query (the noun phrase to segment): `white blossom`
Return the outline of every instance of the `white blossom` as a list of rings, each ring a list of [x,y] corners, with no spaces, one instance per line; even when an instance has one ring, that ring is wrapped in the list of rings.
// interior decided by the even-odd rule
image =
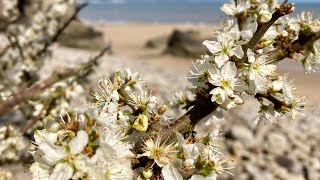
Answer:
[[[202,87],[206,87],[206,84],[204,83],[208,82],[209,72],[210,69],[213,68],[213,65],[209,62],[210,56],[206,55],[204,56],[203,56],[201,60],[196,60],[198,61],[193,62],[189,72],[187,76],[187,79],[195,86]]]
[[[254,83],[255,88],[255,92],[258,92],[264,89],[267,85],[270,77],[278,75],[275,73],[276,67],[276,65],[270,64],[270,61],[268,61],[266,56],[262,55],[262,56],[255,57],[255,54],[250,50],[249,49],[247,53],[249,64],[250,62],[249,71],[249,79],[253,81]]]
[[[162,167],[165,165],[169,164],[175,153],[176,152],[174,147],[173,144],[165,145],[166,142],[162,143],[161,142],[159,136],[155,141],[150,138],[145,141],[144,142],[142,150],[145,152],[140,156],[146,156],[150,158],[150,159],[154,159],[158,166]]]
[[[210,77],[209,82],[216,87],[212,91],[211,89],[210,94],[212,94],[212,98],[210,99],[214,102],[217,102],[218,104],[222,104],[227,100],[230,98],[234,98],[238,96],[237,92],[238,92],[242,91],[246,89],[246,84],[238,77],[237,76],[237,69],[234,62],[227,62],[220,70],[216,68],[215,71],[211,71],[210,73]]]
[[[236,43],[237,40],[233,38],[231,34],[229,33],[222,33],[218,35],[217,40],[218,41],[209,41],[207,40],[203,42],[203,46],[204,44],[212,54],[213,56],[214,54],[214,60],[218,67],[222,67],[230,58],[230,57],[235,56],[238,58],[242,58],[244,55],[244,53],[241,46],[237,44]],[[236,35],[239,36],[240,34]]]
[[[271,13],[267,10],[262,9],[261,11],[260,9],[259,16],[259,21],[262,23],[266,23],[270,21],[272,17],[272,13]]]
[[[232,0],[229,2],[232,4],[224,4],[220,9],[228,15],[229,15],[233,16],[243,12],[244,11],[248,10],[251,6],[250,2],[246,0],[237,0],[237,2],[236,2]]]

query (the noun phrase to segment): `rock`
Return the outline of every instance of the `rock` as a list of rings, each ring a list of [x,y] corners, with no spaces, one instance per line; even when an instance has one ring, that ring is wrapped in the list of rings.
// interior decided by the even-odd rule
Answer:
[[[269,175],[264,171],[262,170],[258,167],[252,164],[247,164],[245,165],[246,169],[252,178],[252,179],[257,180],[268,180],[267,176]]]
[[[270,153],[275,155],[279,155],[283,154],[286,150],[290,149],[290,145],[289,145],[285,136],[284,135],[277,132],[273,132],[268,135],[270,136],[267,136],[267,141],[264,145],[264,149],[268,151]]]
[[[243,126],[235,125],[230,129],[230,134],[231,138],[239,140],[243,145],[247,148],[251,146],[254,138],[253,135],[253,133],[247,128]]]
[[[232,155],[234,155],[238,158],[239,158],[245,154],[245,150],[242,143],[238,141],[236,141],[234,142],[229,144],[228,146],[230,146],[229,151]]]
[[[207,51],[206,47],[201,45],[204,39],[201,38],[199,33],[195,31],[188,31],[184,32],[179,30],[174,30],[168,40],[166,50],[163,52],[169,54],[176,56],[187,57],[198,58],[202,55],[206,53]]]
[[[69,26],[61,36],[59,39],[59,43],[64,46],[68,47],[85,49],[92,50],[98,50],[102,49],[105,45],[106,44],[103,39],[103,35],[102,33],[97,31],[91,27],[83,23],[79,20],[74,20]]]
[[[281,166],[285,168],[289,171],[292,172],[294,171],[295,161],[291,158],[287,157],[289,156],[279,155],[281,156],[276,156],[275,160],[276,160],[277,163]]]
[[[165,49],[168,41],[168,37],[164,36],[160,36],[162,37],[158,37],[148,40],[145,45],[146,48],[154,48]]]

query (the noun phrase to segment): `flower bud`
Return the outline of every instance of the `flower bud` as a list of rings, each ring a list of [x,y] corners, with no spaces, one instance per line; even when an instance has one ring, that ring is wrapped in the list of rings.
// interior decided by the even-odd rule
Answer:
[[[236,96],[233,100],[233,101],[236,105],[240,105],[244,103],[243,99],[239,96]]]
[[[279,78],[275,81],[272,82],[272,91],[276,92],[280,91],[283,87],[283,82],[281,77]]]
[[[272,15],[269,11],[262,9],[261,11],[260,9],[259,16],[259,21],[262,23],[266,23],[270,21],[272,17]]]
[[[289,34],[288,31],[284,30],[283,29],[282,36],[287,37],[288,37]]]
[[[148,127],[148,117],[146,115],[142,114],[138,116],[135,120],[135,122],[134,122],[132,127],[138,131],[139,132],[143,132],[147,131]]]
[[[91,155],[93,153],[93,149],[90,147],[86,146],[84,150],[86,154]]]
[[[114,75],[114,82],[121,84],[123,79],[122,78],[121,72],[116,72]]]
[[[140,174],[137,178],[137,180],[143,180],[145,179],[141,177],[141,176]]]
[[[150,169],[144,169],[142,173],[143,175],[146,179],[150,179],[152,177],[153,173],[154,172]]]
[[[195,160],[190,159],[186,159],[183,163],[183,165],[189,167],[193,166],[195,162],[193,161]]]
[[[159,107],[158,112],[160,114],[164,114],[166,112],[167,108],[167,106],[165,105],[163,105]]]
[[[155,116],[154,114],[153,121],[159,121],[161,118],[161,116],[157,114]]]

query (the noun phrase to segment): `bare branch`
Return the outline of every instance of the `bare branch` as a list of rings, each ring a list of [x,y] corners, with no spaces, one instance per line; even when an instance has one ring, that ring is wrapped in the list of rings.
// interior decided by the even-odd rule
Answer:
[[[268,59],[271,60],[279,61],[285,58],[290,56],[292,53],[297,52],[304,49],[305,47],[309,47],[313,45],[315,41],[319,40],[320,38],[320,32],[319,32],[311,34],[307,37],[303,37],[303,38],[300,37],[295,41],[289,44],[286,44],[287,48],[279,50],[275,50],[270,54],[268,55]]]
[[[256,94],[255,98],[259,99],[258,100],[262,98],[264,98],[268,100],[274,104],[274,108],[276,109],[280,109],[286,106],[286,103],[269,94],[265,94],[260,93]]]
[[[37,96],[47,88],[51,86],[57,82],[64,80],[71,77],[77,76],[81,76],[81,74],[85,73],[97,64],[98,59],[100,59],[106,52],[110,51],[111,46],[110,44],[105,48],[96,56],[89,61],[85,63],[81,64],[74,68],[69,68],[61,72],[54,72],[49,78],[35,82],[33,85],[26,89],[23,89],[19,91],[14,95],[1,103],[0,106],[0,115],[10,111],[11,110],[17,105],[27,100]]]

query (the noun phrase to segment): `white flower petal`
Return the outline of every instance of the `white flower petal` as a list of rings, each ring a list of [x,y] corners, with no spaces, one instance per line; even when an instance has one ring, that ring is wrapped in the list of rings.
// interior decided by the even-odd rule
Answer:
[[[58,146],[45,142],[41,142],[43,143],[39,144],[39,150],[41,150],[45,155],[45,156],[49,161],[56,162],[61,159],[63,159],[66,155],[66,153],[64,147],[60,146]]]
[[[231,79],[235,78],[235,77],[237,73],[237,68],[234,62],[227,62],[222,68],[221,70],[221,74],[224,79]]]
[[[205,177],[200,175],[194,175],[188,180],[216,180],[217,178],[217,174],[215,172],[211,172],[211,174],[210,175]]]
[[[216,54],[216,53],[220,52],[221,48],[220,49],[220,44],[218,42],[214,41],[211,41],[207,40],[203,42],[203,46],[204,44],[212,54]]]
[[[69,143],[70,153],[74,155],[79,154],[80,154],[87,145],[89,140],[88,134],[83,130],[81,130],[77,132],[77,136],[72,139]]]
[[[224,12],[228,15],[232,15],[232,16],[236,14],[236,10],[234,6],[235,5],[229,4],[225,4],[219,9],[222,9],[220,10]]]
[[[223,53],[215,57],[215,61],[217,65],[219,68],[223,66],[229,59],[229,56],[225,54],[223,54]]]
[[[50,180],[69,180],[71,179],[73,174],[73,170],[71,166],[65,163],[60,163],[56,165],[51,175],[50,176]]]
[[[30,170],[32,174],[33,180],[49,180],[49,174],[50,166],[46,165],[36,162],[31,165]]]
[[[183,178],[179,172],[178,172],[176,168],[170,165],[166,165],[162,168],[162,172],[161,170],[164,180],[183,180]]]
[[[239,45],[237,46],[232,49],[231,48],[230,55],[231,56],[236,56],[238,58],[243,58],[244,54],[244,53],[241,46]]]

